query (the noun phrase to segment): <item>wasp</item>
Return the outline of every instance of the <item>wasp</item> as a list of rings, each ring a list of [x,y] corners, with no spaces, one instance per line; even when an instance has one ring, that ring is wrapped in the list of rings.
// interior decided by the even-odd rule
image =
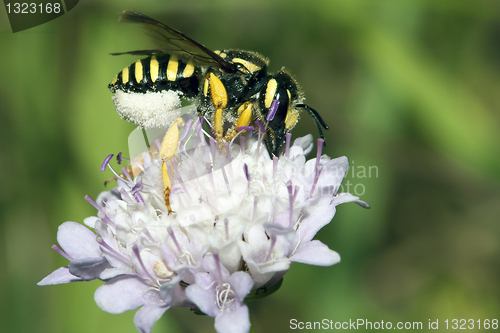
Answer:
[[[172,124],[178,117],[174,110],[178,108],[181,98],[191,99],[195,101],[198,114],[207,120],[217,141],[222,145],[236,136],[242,127],[247,129],[256,119],[266,126],[263,138],[269,153],[277,156],[285,142],[286,134],[292,130],[297,123],[302,109],[311,115],[318,129],[320,137],[324,139],[322,128],[329,129],[317,111],[304,103],[304,95],[293,77],[283,68],[276,74],[267,73],[268,60],[256,52],[237,50],[212,51],[179,31],[136,11],[124,11],[118,21],[141,24],[145,33],[156,43],[157,49],[114,53],[112,55],[127,54],[148,56],[133,63],[119,72],[108,86],[114,94],[115,107],[122,117],[142,127],[158,126]],[[164,95],[171,96],[174,102],[164,102]]]

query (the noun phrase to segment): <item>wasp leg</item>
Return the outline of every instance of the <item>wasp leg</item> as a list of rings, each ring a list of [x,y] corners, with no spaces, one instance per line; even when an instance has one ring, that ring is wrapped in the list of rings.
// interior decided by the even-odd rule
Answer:
[[[174,122],[170,127],[164,137],[161,145],[160,150],[159,156],[162,161],[162,171],[164,187],[165,187],[164,196],[165,203],[169,214],[173,212],[170,205],[170,194],[172,186],[172,181],[169,174],[168,169],[167,162],[171,163],[171,159],[174,157],[178,147],[179,139],[179,127],[184,125],[185,123],[182,118],[177,118]]]
[[[238,113],[239,117],[234,128],[232,132],[225,135],[223,140],[226,142],[229,142],[239,133],[238,128],[241,127],[249,126],[251,119],[253,111],[253,103],[249,102],[245,102],[245,103],[241,105],[238,109]],[[241,131],[245,133],[245,130]]]

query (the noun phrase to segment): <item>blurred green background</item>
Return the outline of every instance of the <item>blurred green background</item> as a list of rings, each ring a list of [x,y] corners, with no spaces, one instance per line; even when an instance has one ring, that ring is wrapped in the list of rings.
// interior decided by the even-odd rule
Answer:
[[[73,10],[56,20],[13,35],[4,10],[0,11],[0,331],[6,332],[136,332],[132,321],[135,311],[113,316],[98,309],[92,296],[100,281],[55,286],[37,287],[37,281],[68,262],[49,248],[56,242],[57,226],[65,221],[79,221],[96,212],[83,198],[87,193],[95,198],[111,174],[98,172],[105,155],[127,150],[127,136],[134,127],[117,117],[106,85],[124,67],[136,60],[133,56],[111,57],[108,53],[154,47],[137,26],[117,23],[118,12],[132,8],[175,27],[212,49],[237,48],[258,51],[271,59],[270,70],[275,72],[285,65],[303,86],[308,104],[318,110],[330,126],[325,153],[333,157],[346,155],[352,163],[344,185],[373,206],[367,211],[353,204],[340,206],[334,220],[316,236],[341,255],[342,263],[328,268],[294,264],[278,293],[250,305],[251,320],[256,332],[289,331],[289,319],[304,321],[366,319],[375,322],[421,321],[427,331],[428,320],[439,320],[442,329],[445,319],[500,319],[500,2],[496,0],[442,1],[424,0],[222,1],[217,0],[151,1],[81,1]],[[213,318],[192,315],[187,309],[172,309],[156,324],[154,332],[213,332]],[[306,114],[294,132],[294,137],[317,132],[311,119]]]

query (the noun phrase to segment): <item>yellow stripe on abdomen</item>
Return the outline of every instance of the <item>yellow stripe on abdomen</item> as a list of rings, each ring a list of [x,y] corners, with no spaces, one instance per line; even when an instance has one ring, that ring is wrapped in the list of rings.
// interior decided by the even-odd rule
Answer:
[[[122,70],[122,80],[123,84],[124,84],[128,83],[129,79],[129,68],[127,67]]]
[[[137,60],[135,64],[135,79],[137,83],[140,83],[142,81],[143,77],[143,67],[141,61],[142,60]]]
[[[170,81],[175,81],[177,77],[178,68],[179,64],[178,65],[178,60],[177,56],[173,55],[172,55],[168,63],[166,72],[167,76],[167,79]]]
[[[152,56],[150,60],[150,74],[152,82],[155,82],[157,79],[159,75],[159,64],[155,56]]]
[[[188,78],[192,76],[194,72],[195,68],[194,65],[191,60],[189,60],[185,67],[183,71],[183,76],[184,78]]]

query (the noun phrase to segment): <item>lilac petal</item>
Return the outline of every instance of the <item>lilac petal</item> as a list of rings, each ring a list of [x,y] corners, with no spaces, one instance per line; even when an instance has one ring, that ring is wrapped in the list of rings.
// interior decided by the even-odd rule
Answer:
[[[134,275],[137,273],[131,272],[132,271],[125,269],[113,268],[110,268],[106,269],[100,274],[99,279],[104,280],[108,280],[115,277],[122,275]]]
[[[232,274],[229,281],[237,296],[239,301],[242,302],[245,297],[246,297],[253,287],[254,282],[251,276],[247,273],[239,271]]]
[[[309,216],[302,221],[300,228],[301,242],[312,240],[318,231],[332,220],[335,214],[335,205],[331,204],[329,205],[323,205],[314,210]]]
[[[58,227],[57,240],[63,250],[74,259],[78,259],[92,257],[97,257],[101,256],[101,253],[99,245],[96,240],[96,235],[90,230],[81,224],[76,222],[65,222]]]
[[[295,253],[295,254],[290,257],[291,261],[320,266],[330,266],[339,262],[340,262],[340,257],[338,253],[330,249],[324,244],[317,240],[314,240],[299,247]]]
[[[137,277],[123,276],[125,277],[120,276],[111,280],[97,289],[94,296],[96,304],[103,310],[110,313],[115,314],[121,313],[125,311],[135,309],[142,305],[146,304],[145,294],[151,287],[145,284]]]
[[[351,202],[354,202],[359,200],[359,197],[353,195],[349,193],[341,192],[343,193],[339,193],[333,198],[332,203],[333,204],[336,206],[340,204]]]
[[[77,259],[72,260],[69,266],[70,273],[84,280],[92,280],[98,278],[102,272],[106,269],[111,267],[107,260],[103,257],[94,257],[90,258]]]
[[[79,281],[83,280],[73,275],[69,272],[69,268],[70,267],[66,266],[58,269],[54,271],[46,277],[36,284],[40,286],[47,285],[51,285],[67,283]]]
[[[194,284],[187,287],[185,291],[187,298],[193,302],[201,311],[207,315],[214,317],[217,315],[218,309],[216,305],[215,298],[215,291],[210,289],[208,291],[197,284]],[[198,279],[198,274],[197,275],[197,281]]]
[[[173,277],[169,282],[165,283],[160,286],[160,297],[165,303],[170,304],[175,293],[177,287],[180,287],[179,284],[182,280],[182,276],[184,275],[184,272],[180,272],[182,273],[178,275]]]
[[[153,326],[156,322],[163,314],[168,308],[167,306],[145,305],[135,313],[134,320],[135,325],[139,332],[144,333],[148,333],[152,332]]]
[[[215,328],[218,333],[245,333],[249,332],[250,328],[249,312],[247,306],[243,305],[229,312],[225,312],[218,314],[215,320]]]

